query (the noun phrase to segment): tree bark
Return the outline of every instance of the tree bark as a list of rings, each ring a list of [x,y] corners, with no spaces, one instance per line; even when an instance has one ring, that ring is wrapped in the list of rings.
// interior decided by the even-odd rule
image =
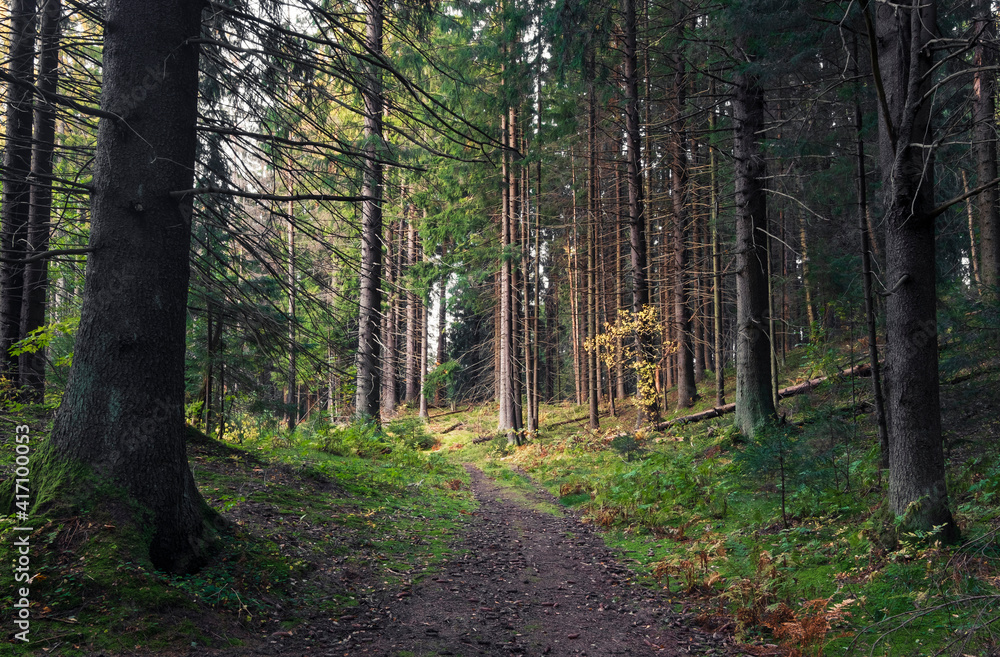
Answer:
[[[723,320],[721,258],[718,224],[719,220],[718,213],[719,200],[718,195],[717,167],[715,146],[711,146],[709,155],[710,159],[710,213],[712,245],[714,332],[714,342],[716,390],[716,406],[725,405],[725,388],[724,371],[726,359],[723,344]],[[716,110],[712,108],[709,114],[709,127],[710,137],[713,137],[716,129]],[[710,84],[710,96],[714,98],[715,92],[714,80]]]
[[[397,235],[401,232],[402,218],[399,231],[391,222],[386,241],[387,248],[385,274],[386,287],[389,297],[386,311],[382,321],[384,352],[382,358],[381,402],[381,416],[386,419],[394,415],[399,401],[396,383],[397,376],[399,296],[398,292],[399,274],[399,249],[396,244]],[[406,204],[404,199],[404,218]]]
[[[404,400],[408,405],[416,401],[419,389],[418,373],[419,348],[417,331],[419,324],[419,301],[415,292],[411,289],[413,282],[409,281],[406,293],[407,305],[407,310],[405,346],[406,351],[405,362],[405,381]],[[411,214],[411,219],[408,223],[407,234],[406,261],[407,272],[411,271],[417,261],[417,237],[416,224]]]
[[[52,479],[42,480],[38,498],[83,505],[93,503],[150,537],[149,558],[157,569],[188,573],[202,564],[212,531],[206,522],[212,516],[195,485],[185,454],[184,375],[192,197],[173,198],[171,191],[191,189],[195,164],[198,87],[198,47],[203,3],[195,0],[108,0],[105,16],[102,110],[121,117],[121,123],[102,118],[98,134],[92,200],[91,247],[73,367],[39,473]],[[124,498],[106,495],[107,485],[122,491]]]
[[[362,248],[359,278],[360,297],[359,320],[359,340],[356,364],[357,378],[355,405],[355,415],[362,420],[379,420],[381,384],[380,358],[381,352],[380,317],[381,313],[382,245],[382,219],[383,172],[381,160],[384,149],[382,129],[383,96],[381,69],[371,63],[367,66],[363,96],[365,109],[364,120],[364,131],[366,139],[362,192],[366,199],[362,203],[362,223],[361,236]],[[370,53],[381,53],[382,45],[384,14],[383,0],[365,0],[366,12],[366,47]]]
[[[29,252],[40,253],[48,250],[52,201],[53,156],[55,144],[55,105],[38,100],[34,109],[32,173],[29,220],[27,234]],[[40,48],[37,85],[42,92],[53,94],[57,91],[61,8],[61,0],[45,0],[40,23]],[[48,260],[42,259],[26,265],[21,313],[20,337],[25,337],[33,331],[45,325],[48,287]],[[20,384],[27,401],[38,403],[44,402],[45,382],[45,364],[44,351],[20,354],[19,369]]]
[[[694,368],[694,351],[691,332],[691,312],[687,286],[687,269],[688,261],[687,228],[690,205],[690,185],[687,156],[687,139],[683,116],[686,99],[685,67],[682,55],[678,53],[674,61],[674,109],[672,175],[671,179],[673,206],[673,246],[674,268],[673,288],[674,316],[677,341],[678,374],[677,379],[677,409],[688,408],[693,405],[697,396]]]
[[[448,277],[446,273],[440,280],[440,288],[441,288],[437,322],[438,328],[438,336],[436,350],[436,364],[439,365],[447,361],[446,347],[447,347],[446,333],[447,323],[447,289]],[[435,392],[435,401],[439,406],[442,402],[442,390],[443,386],[439,386]]]
[[[890,478],[889,504],[892,514],[904,518],[903,527],[928,530],[935,526],[944,525],[943,539],[951,540],[959,534],[949,509],[945,475],[939,396],[936,315],[935,225],[930,213],[934,206],[933,151],[918,145],[933,143],[929,104],[922,101],[931,85],[930,72],[934,57],[927,43],[935,36],[936,2],[915,0],[908,6],[878,5],[876,16],[878,56],[886,98],[880,110],[879,148],[885,200],[887,235],[887,279],[895,290],[887,298],[887,400],[889,415]]]
[[[996,95],[996,72],[992,70],[981,70],[974,73],[973,88],[973,146],[976,162],[977,178],[980,185],[997,178]],[[997,186],[992,185],[978,195],[981,265],[979,269],[983,288],[995,295],[1000,279],[1000,209]],[[974,54],[973,66],[987,68],[996,65],[997,32],[990,0],[976,0],[974,29],[978,36]]]
[[[509,257],[509,251],[512,245],[512,219],[510,215],[509,183],[511,154],[505,148],[503,153],[502,172],[501,250],[500,259],[500,306],[499,329],[500,334],[499,347],[499,420],[498,429],[507,436],[508,442],[515,443],[517,438],[514,420],[514,392],[512,364],[513,346],[512,307],[513,297],[512,264]],[[505,145],[507,141],[508,120],[506,111],[501,121]]]
[[[288,297],[288,308],[287,327],[288,349],[287,396],[285,400],[287,428],[289,432],[294,431],[299,419],[297,363],[296,362],[296,300],[295,245],[294,206],[289,200],[288,207],[287,245],[288,252],[287,275]]]
[[[880,468],[889,469],[889,435],[881,379],[881,365],[879,358],[876,325],[876,311],[873,292],[873,278],[871,252],[871,238],[868,227],[867,179],[863,135],[863,114],[860,102],[860,90],[856,89],[854,97],[854,108],[856,128],[856,137],[858,216],[862,262],[862,275],[872,379],[873,395],[880,449]],[[860,78],[857,54],[857,35],[852,41],[855,76]]]
[[[587,315],[586,322],[587,338],[592,348],[587,351],[589,425],[591,429],[599,429],[598,393],[600,370],[595,345],[597,330],[596,267],[598,198],[597,175],[597,141],[596,86],[594,78],[594,51],[589,52],[588,71],[588,202],[587,229],[589,238],[587,248]]]
[[[736,425],[746,436],[753,436],[776,416],[771,390],[770,350],[767,333],[768,305],[765,231],[767,223],[767,208],[764,188],[765,162],[759,142],[764,116],[764,92],[757,77],[744,71],[734,75],[733,117],[735,130],[734,151],[736,182],[737,311],[736,396]]]
[[[425,422],[429,419],[428,408],[427,390],[425,388],[428,358],[428,343],[429,339],[428,330],[428,312],[427,303],[422,304],[420,338],[421,345],[420,356],[419,385],[420,385],[419,402],[419,410],[418,414],[419,418]]]
[[[625,106],[627,175],[629,194],[629,241],[632,272],[632,311],[637,314],[650,304],[648,277],[648,249],[646,233],[646,217],[640,145],[640,123],[638,101],[638,49],[637,42],[638,24],[635,0],[623,0],[624,28],[624,63],[626,102]],[[656,422],[659,418],[659,406],[656,394],[643,397],[640,386],[638,393],[639,398],[637,423]],[[635,335],[636,347],[636,372],[645,372],[652,357],[652,345],[645,334]]]
[[[30,210],[31,185],[29,179],[32,161],[33,95],[26,85],[34,83],[34,57],[37,17],[37,5],[35,0],[10,0],[10,45],[8,65],[9,75],[23,84],[8,83],[6,110],[2,208],[0,212],[0,254],[5,259],[0,265],[0,365],[0,375],[8,380],[13,387],[21,381],[18,372],[19,358],[9,351],[23,336],[21,332],[21,320],[25,274],[25,264],[17,261],[26,256]]]

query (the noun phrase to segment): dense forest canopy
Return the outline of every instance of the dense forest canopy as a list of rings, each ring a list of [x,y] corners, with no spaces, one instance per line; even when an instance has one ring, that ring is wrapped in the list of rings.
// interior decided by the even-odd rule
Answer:
[[[203,501],[186,462],[185,423],[221,440],[316,422],[387,422],[403,410],[492,404],[497,432],[517,446],[540,435],[540,405],[565,402],[585,406],[590,430],[624,414],[635,426],[661,430],[698,404],[711,416],[728,413],[747,441],[774,434],[785,421],[779,388],[790,352],[806,349],[820,360],[825,346],[862,336],[881,468],[888,471],[888,505],[903,527],[959,539],[946,481],[938,380],[972,365],[943,351],[957,340],[994,355],[1000,260],[996,118],[997,29],[993,4],[985,0],[905,2],[562,0],[337,3],[326,0],[8,0],[3,3],[4,99],[0,271],[0,371],[6,403],[59,406],[36,486],[38,508],[112,507],[115,517],[149,518],[149,556],[157,568],[184,573],[200,568],[223,521]],[[102,496],[108,481],[135,504]]]

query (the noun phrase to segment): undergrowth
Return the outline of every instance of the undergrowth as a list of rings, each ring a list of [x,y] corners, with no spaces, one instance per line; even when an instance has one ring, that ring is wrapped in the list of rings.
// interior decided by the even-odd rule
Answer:
[[[945,426],[956,417],[969,418],[971,405],[979,414],[977,423],[967,422],[962,437],[949,437],[949,493],[966,542],[958,546],[942,546],[933,533],[899,533],[885,508],[888,478],[879,468],[869,381],[835,378],[808,394],[781,402],[783,420],[750,440],[733,431],[729,417],[673,427],[664,434],[636,429],[627,403],[618,402],[619,419],[603,417],[601,431],[587,429],[587,408],[566,404],[541,407],[541,432],[527,445],[515,448],[487,442],[473,445],[476,418],[472,413],[448,417],[464,425],[443,438],[443,449],[495,473],[504,468],[525,472],[605,532],[605,539],[644,575],[649,585],[667,590],[679,609],[692,610],[706,629],[733,633],[748,654],[817,655],[989,655],[998,649],[992,632],[1000,616],[1000,512],[1000,467],[994,417],[997,371],[952,354],[955,382],[942,387]],[[793,355],[800,367],[789,368],[788,384],[844,369],[849,346],[823,344]],[[715,391],[705,384],[702,399],[712,399]]]
[[[240,437],[242,445],[223,444],[193,432],[188,450],[192,471],[205,499],[228,520],[210,563],[194,574],[181,576],[161,574],[129,550],[133,538],[107,518],[87,517],[32,519],[31,643],[7,645],[19,654],[83,655],[93,652],[159,651],[180,646],[219,647],[248,645],[319,615],[336,619],[388,588],[408,584],[432,571],[446,556],[463,514],[472,508],[465,471],[430,449],[435,441],[417,419],[405,419],[380,428],[370,425],[331,426],[319,421],[303,425],[294,433],[262,431]],[[13,517],[0,519],[0,543],[11,546]],[[0,607],[12,609],[12,586],[0,588]],[[5,444],[0,469],[9,477],[11,446]]]

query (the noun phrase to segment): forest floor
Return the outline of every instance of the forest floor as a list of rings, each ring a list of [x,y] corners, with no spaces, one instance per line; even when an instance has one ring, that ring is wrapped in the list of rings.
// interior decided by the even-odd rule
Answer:
[[[403,585],[402,589],[385,591],[380,604],[359,607],[348,617],[336,621],[318,616],[306,620],[295,630],[274,633],[262,644],[224,651],[190,650],[179,654],[235,657],[245,655],[305,655],[402,657],[491,655],[509,657],[535,655],[600,657],[618,655],[738,655],[727,638],[694,629],[691,615],[670,612],[670,602],[637,582],[636,574],[619,562],[590,525],[582,524],[575,515],[565,513],[552,495],[538,487],[526,493],[497,483],[469,464],[472,491],[478,504],[452,548],[455,556],[442,563],[435,574]]]
[[[172,577],[151,571],[126,557],[116,527],[79,518],[50,519],[35,536],[40,565],[32,595],[37,602],[30,643],[7,644],[12,654],[86,657],[323,655],[389,657],[503,655],[741,655],[729,633],[708,633],[697,628],[695,610],[631,570],[604,542],[599,531],[522,473],[505,469],[494,479],[464,460],[461,449],[418,454],[399,448],[376,457],[321,460],[320,452],[278,447],[240,449],[194,434],[188,446],[191,465],[204,496],[232,522],[215,563],[195,576]]]
[[[484,404],[453,411],[435,409],[426,425],[407,411],[381,427],[305,423],[291,435],[269,429],[230,431],[224,444],[191,430],[187,455],[202,494],[229,522],[213,562],[194,575],[170,576],[154,571],[128,547],[129,537],[105,518],[37,518],[32,542],[32,641],[25,645],[0,637],[0,654],[67,657],[303,655],[412,657],[427,655],[829,655],[895,657],[1000,655],[1000,364],[954,352],[941,386],[950,496],[964,539],[958,546],[939,545],[932,536],[904,535],[894,547],[880,543],[887,481],[879,471],[866,380],[835,377],[807,394],[781,402],[789,421],[765,441],[746,441],[733,433],[729,416],[670,428],[667,432],[634,430],[634,407],[622,403],[615,418],[602,414],[600,431],[587,429],[586,408],[566,403],[541,406],[541,431],[516,449],[495,433],[496,406]],[[12,471],[13,414],[0,414],[0,480]],[[787,385],[809,379],[816,368],[810,360],[793,366],[789,358]],[[42,441],[50,413],[17,417]],[[827,371],[844,370],[843,350],[829,350]],[[0,520],[0,544],[11,545],[13,517]],[[712,406],[711,383],[704,382],[700,404],[678,415]],[[12,586],[0,587],[0,608],[12,609]]]

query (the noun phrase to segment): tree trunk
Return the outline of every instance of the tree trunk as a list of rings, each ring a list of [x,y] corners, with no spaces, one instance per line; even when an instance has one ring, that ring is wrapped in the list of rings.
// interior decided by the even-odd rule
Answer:
[[[972,203],[973,199],[970,197],[965,199],[965,203],[970,250],[970,275],[971,283],[977,288],[981,288],[982,284],[976,240],[976,234],[975,229],[976,223],[974,214],[972,208]],[[969,192],[968,179],[966,171],[963,169],[961,173],[964,194],[968,196]]]
[[[863,135],[863,114],[860,102],[860,90],[856,88],[854,98],[854,108],[856,128],[858,219],[862,260],[863,287],[872,378],[873,395],[880,449],[880,468],[888,469],[890,452],[887,420],[881,381],[881,364],[879,360],[876,325],[876,310],[874,302],[872,279],[871,241],[868,227],[867,180]],[[855,35],[852,43],[855,76],[860,78],[857,54],[857,36]]]
[[[674,138],[672,164],[672,192],[674,215],[673,245],[674,265],[673,292],[675,329],[677,336],[678,379],[677,386],[677,409],[687,408],[693,405],[697,396],[694,368],[694,351],[692,343],[690,301],[687,294],[687,226],[690,201],[690,188],[687,161],[687,143],[684,123],[685,91],[684,59],[679,53],[675,59],[674,98]]]
[[[622,224],[624,204],[622,202],[622,195],[623,187],[621,179],[621,164],[616,161],[615,166],[615,215],[616,219],[614,244],[615,272],[616,312],[625,310],[624,287],[624,277],[621,239],[622,235]],[[616,392],[619,399],[625,399],[626,395],[623,357],[622,357],[624,345],[620,333],[615,334],[615,351],[618,356],[615,360],[615,370]]]
[[[810,269],[809,250],[807,238],[807,233],[806,218],[804,212],[799,212],[800,248],[801,255],[802,283],[810,337],[816,328],[817,318],[813,301]]]
[[[736,282],[737,288],[736,425],[746,436],[752,436],[776,416],[771,390],[770,350],[767,331],[768,298],[765,235],[767,220],[766,196],[764,191],[765,163],[759,141],[764,119],[764,94],[758,79],[750,73],[740,71],[734,77],[733,117],[735,131],[734,152],[736,183]]]
[[[571,153],[571,171],[572,211],[573,227],[571,241],[570,254],[568,258],[570,290],[572,338],[575,397],[575,402],[578,406],[583,404],[584,373],[581,337],[584,331],[581,326],[582,315],[579,270],[580,232],[577,199],[577,186],[575,160],[575,156]]]
[[[133,524],[138,535],[149,535],[149,558],[156,568],[173,572],[191,572],[203,562],[212,530],[206,521],[213,517],[196,487],[185,455],[184,376],[192,196],[176,197],[171,193],[192,188],[195,164],[198,87],[198,48],[203,2],[192,0],[108,0],[105,15],[102,110],[120,117],[126,133],[118,123],[102,118],[98,134],[92,200],[91,247],[73,367],[62,404],[56,416],[40,476],[51,473],[40,485],[38,499],[102,508],[117,519],[122,537],[128,535],[121,524]],[[124,497],[106,495],[108,489],[119,489]]]
[[[909,8],[878,5],[876,16],[878,55],[885,95],[885,108],[880,107],[879,148],[885,198],[887,237],[887,279],[894,290],[887,298],[887,400],[889,415],[890,474],[889,505],[893,515],[904,518],[903,527],[928,530],[935,526],[944,525],[943,539],[957,539],[958,530],[949,510],[941,429],[936,322],[935,224],[930,212],[934,206],[933,151],[913,144],[933,143],[929,103],[923,101],[931,85],[929,72],[934,60],[929,44],[936,25],[936,2],[925,0],[918,4],[915,0]]]
[[[289,200],[288,207],[287,246],[288,250],[287,276],[288,294],[288,309],[287,326],[288,348],[288,381],[287,386],[288,394],[285,400],[287,430],[292,432],[298,424],[299,416],[296,353],[296,294],[295,253],[295,239],[294,212],[293,203]],[[290,184],[287,192],[292,193]]]
[[[412,289],[413,282],[408,280],[406,295],[407,302],[405,374],[405,383],[404,400],[408,405],[416,401],[419,389],[418,374],[419,346],[418,342],[419,310],[419,301]],[[407,271],[411,271],[417,261],[417,238],[416,223],[411,214],[411,219],[408,224],[407,233],[406,261]]]
[[[982,70],[974,73],[973,90],[973,149],[975,153],[978,183],[982,185],[997,178],[996,101],[996,70]],[[984,289],[995,295],[1000,281],[1000,210],[997,186],[992,184],[978,195],[980,238],[981,278]],[[990,0],[976,0],[974,29],[978,36],[973,62],[974,68],[996,66],[997,33]]]
[[[499,418],[498,429],[507,436],[508,442],[515,443],[517,439],[514,421],[514,393],[512,363],[513,346],[512,264],[506,254],[512,243],[512,219],[510,215],[509,183],[511,155],[505,148],[502,163],[502,189],[501,236],[500,279],[499,356],[498,360],[499,372]],[[506,112],[502,119],[502,132],[506,146],[507,118]]]
[[[396,371],[398,358],[398,323],[399,301],[398,287],[399,279],[399,250],[396,245],[396,239],[399,232],[391,222],[386,241],[387,248],[385,274],[386,286],[389,298],[385,314],[381,323],[384,348],[382,359],[381,400],[381,417],[390,418],[395,414],[398,403],[398,396],[396,382],[397,375]],[[403,215],[405,216],[405,199]]]
[[[436,351],[436,364],[439,365],[443,363],[447,360],[446,346],[447,310],[447,286],[448,278],[445,274],[440,281],[440,288],[441,288],[437,322],[438,328],[438,335]],[[443,386],[439,386],[435,392],[435,401],[439,406],[442,402],[442,390]]]
[[[380,319],[381,309],[382,246],[382,215],[383,173],[381,161],[383,146],[382,122],[383,98],[381,69],[369,62],[366,74],[366,86],[362,93],[365,107],[364,130],[366,140],[362,192],[366,199],[362,201],[361,260],[359,279],[359,340],[356,365],[357,376],[355,414],[361,420],[372,419],[378,421],[381,389],[380,357],[381,353]],[[383,0],[366,0],[366,47],[370,53],[382,53],[382,44],[384,12]]]
[[[635,0],[623,0],[624,26],[624,63],[626,103],[625,107],[627,171],[629,202],[630,257],[632,269],[632,286],[633,290],[632,309],[637,316],[650,302],[648,278],[648,249],[646,235],[646,217],[640,145],[640,125],[638,101],[638,50],[637,41],[638,25]],[[659,421],[659,406],[657,396],[649,389],[654,387],[651,380],[638,387],[639,410],[637,423]],[[644,332],[635,336],[636,346],[636,370],[640,377],[648,376],[649,362],[652,357],[652,345]],[[647,388],[647,393],[643,394],[643,387]]]
[[[725,393],[724,370],[726,361],[723,340],[722,270],[718,225],[718,210],[719,206],[716,153],[714,146],[710,146],[710,213],[712,245],[714,332],[715,372],[716,380],[716,406],[725,405]],[[716,128],[716,110],[712,108],[709,114],[709,126],[710,138],[714,136]],[[714,80],[710,84],[710,96],[714,98],[715,92]]]
[[[22,338],[21,321],[25,275],[25,264],[20,262],[26,255],[30,212],[31,185],[29,181],[32,156],[33,101],[30,89],[10,81],[7,86],[2,208],[0,219],[0,255],[11,260],[0,263],[0,365],[0,375],[16,387],[20,380],[18,373],[19,357],[10,354],[11,347]],[[8,74],[22,83],[34,83],[34,55],[37,17],[36,0],[10,0],[10,45],[8,65]]]
[[[599,429],[598,391],[600,371],[595,344],[597,332],[596,267],[598,198],[597,173],[597,141],[596,88],[594,77],[594,54],[591,49],[588,64],[588,153],[588,218],[587,228],[589,236],[587,250],[587,339],[592,348],[587,351],[589,423],[591,429]]]
[[[420,388],[419,397],[419,418],[425,422],[429,419],[427,392],[425,388],[428,358],[428,343],[429,339],[428,330],[428,310],[426,302],[422,306],[420,336],[421,345],[420,356],[419,381]]]
[[[27,251],[37,253],[47,251],[49,242],[52,193],[53,154],[55,143],[55,106],[38,99],[34,112],[34,149],[32,157],[32,178]],[[57,92],[61,7],[61,0],[46,0],[42,13],[40,29],[40,49],[37,84],[41,92],[52,93]],[[20,336],[25,337],[33,331],[45,325],[48,287],[48,261],[44,259],[26,265],[20,323]],[[20,384],[27,400],[39,404],[44,400],[45,384],[45,362],[44,351],[21,354],[19,361]]]

